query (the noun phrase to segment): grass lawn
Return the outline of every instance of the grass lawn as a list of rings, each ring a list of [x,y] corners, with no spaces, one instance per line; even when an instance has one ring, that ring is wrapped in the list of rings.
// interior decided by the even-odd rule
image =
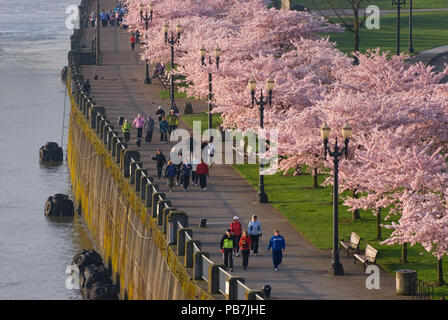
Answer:
[[[271,176],[265,176],[265,190],[268,195],[270,203],[282,213],[298,231],[302,233],[313,245],[320,249],[332,249],[332,202],[331,187],[312,189],[312,177],[308,175],[295,176],[279,174]],[[386,270],[392,273],[399,269],[412,269],[417,270],[419,279],[430,283],[437,281],[437,269],[436,259],[419,245],[408,246],[408,264],[403,264],[399,262],[401,255],[401,245],[390,246],[386,245],[380,245],[380,241],[376,240],[376,219],[370,212],[361,212],[362,220],[351,221],[351,213],[347,211],[345,207],[339,204],[339,228],[340,238],[349,238],[351,232],[355,231],[361,238],[361,248],[364,249],[367,243],[378,249],[378,264]],[[258,191],[258,165],[234,165],[235,169]],[[448,286],[434,288],[436,296],[448,296]],[[448,262],[445,258],[443,266],[445,273],[445,280],[447,281]],[[384,240],[390,235],[391,231],[383,228],[382,232]],[[320,175],[319,183],[323,182],[325,177]]]
[[[302,5],[307,7],[312,10],[315,9],[331,9],[327,1],[323,0],[291,0],[290,3],[291,7],[295,5]],[[413,0],[413,8],[417,9],[426,8],[444,8],[448,7],[448,3],[444,0]],[[373,0],[369,1],[364,1],[362,5],[363,9],[369,5],[374,5],[378,6],[381,10],[389,10],[393,9],[391,0]],[[333,0],[332,2],[336,8],[352,8],[347,0]],[[275,4],[280,4],[281,0],[275,0]],[[408,0],[405,9],[409,9]]]
[[[202,132],[208,129],[208,113],[206,112],[201,112],[203,113],[189,114],[185,114],[180,117],[192,128],[193,126],[193,121],[201,121],[201,126]],[[219,114],[213,114],[212,117],[212,128],[216,128],[217,126],[221,124],[221,120]]]
[[[295,176],[279,174],[271,176],[265,176],[265,190],[269,197],[270,203],[280,211],[296,229],[300,232],[316,247],[323,250],[332,249],[332,200],[331,187],[320,188],[316,189],[312,188],[312,177],[308,175]],[[376,240],[376,219],[370,212],[361,212],[362,219],[353,221],[351,212],[347,211],[340,199],[339,210],[339,226],[340,238],[349,238],[351,232],[355,231],[362,239],[360,248],[364,249],[367,243],[378,249],[378,264],[386,270],[392,273],[401,268],[418,270],[418,279],[431,283],[435,282],[437,278],[437,269],[436,259],[425,251],[420,245],[408,246],[408,264],[403,264],[399,262],[401,255],[401,245],[392,246],[380,245],[380,241]],[[234,165],[235,169],[258,191],[258,165]],[[190,126],[196,121],[201,121],[203,130],[207,128],[207,113],[189,115],[182,115],[182,119]],[[436,287],[435,292],[437,297],[448,296],[448,286]],[[215,127],[221,123],[219,115],[213,115],[213,126]],[[391,231],[383,228],[382,234],[384,240],[390,235]],[[448,269],[448,262],[445,258],[443,267],[445,271],[445,280],[448,281],[446,273]],[[319,178],[319,183],[323,182],[325,178],[322,174]]]
[[[439,12],[415,12],[413,16],[413,45],[416,53],[439,46],[448,44],[448,11],[443,11]],[[395,54],[396,46],[396,16],[395,14],[381,16],[380,30],[368,30],[363,27],[360,31],[360,51],[364,52],[367,49],[380,47],[384,50],[391,50],[391,53]],[[351,53],[353,50],[354,37],[352,32],[346,31],[347,32],[336,34],[330,34],[330,40],[338,43],[338,49],[346,53]],[[409,15],[404,12],[401,17],[401,50],[407,52],[409,44],[409,34],[408,23]]]

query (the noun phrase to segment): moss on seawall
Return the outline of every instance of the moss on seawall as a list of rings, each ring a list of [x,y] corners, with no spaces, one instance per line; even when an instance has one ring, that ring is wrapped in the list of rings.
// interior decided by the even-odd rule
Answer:
[[[206,290],[206,281],[193,280],[183,264],[183,258],[176,255],[175,247],[169,245],[163,232],[157,225],[157,221],[149,214],[148,209],[129,179],[125,178],[120,168],[96,133],[91,129],[87,120],[79,109],[71,93],[69,80],[67,85],[71,103],[67,156],[74,201],[81,212],[84,220],[107,266],[112,269],[114,282],[119,286],[121,299],[214,299]],[[71,79],[70,71],[66,79]]]

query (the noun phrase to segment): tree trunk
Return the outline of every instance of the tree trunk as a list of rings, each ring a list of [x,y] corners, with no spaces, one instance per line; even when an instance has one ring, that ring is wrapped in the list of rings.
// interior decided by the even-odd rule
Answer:
[[[400,261],[400,262],[404,263],[408,263],[407,258],[407,244],[405,241],[402,245],[402,255]]]
[[[354,212],[353,210],[352,216],[352,220],[356,220],[361,219],[360,213],[358,209],[357,208]],[[356,189],[352,191],[352,194],[353,198],[358,199],[357,189]]]
[[[444,285],[445,283],[443,277],[443,269],[442,258],[438,260],[437,264],[438,276],[437,285],[440,286]]]
[[[313,188],[318,188],[318,177],[317,168],[314,168],[312,173],[313,179]]]
[[[376,240],[381,240],[382,235],[381,232],[381,208],[377,208],[376,217],[377,234],[377,236]]]

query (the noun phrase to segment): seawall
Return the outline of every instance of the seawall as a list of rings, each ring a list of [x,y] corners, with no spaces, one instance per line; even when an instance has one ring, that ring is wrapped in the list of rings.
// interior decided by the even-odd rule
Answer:
[[[106,85],[99,88],[95,85],[93,96],[83,90],[84,77],[90,77],[101,82],[103,78],[95,79],[95,75],[121,66],[121,62],[116,60],[117,34],[118,29],[101,29],[103,39],[108,37],[108,47],[102,46],[100,57],[100,66],[95,66],[97,56],[95,50],[96,37],[91,28],[86,30],[88,14],[96,3],[88,0],[82,0],[80,6],[81,28],[74,31],[71,40],[71,49],[68,55],[67,87],[71,101],[71,110],[67,156],[75,204],[107,265],[113,271],[113,280],[120,289],[119,296],[124,299],[262,299],[262,293],[245,286],[245,279],[227,272],[223,266],[214,262],[203,249],[200,241],[194,239],[193,230],[201,233],[202,229],[189,226],[189,215],[175,207],[162,191],[167,188],[157,186],[145,165],[149,165],[145,148],[126,144],[117,121],[117,110],[120,116],[135,98],[127,94],[119,106],[109,105],[101,98],[105,95],[114,94],[116,90],[126,89],[127,84],[122,82],[119,88]],[[116,4],[111,0],[100,3],[108,8]],[[191,212],[193,221],[199,212]],[[174,197],[181,203],[185,200]],[[99,99],[102,103],[95,102],[95,98]]]
[[[74,201],[102,255],[106,264],[113,272],[113,279],[120,289],[120,297],[124,299],[210,299],[211,297],[204,289],[192,281],[180,258],[176,254],[173,246],[169,246],[165,233],[157,227],[155,219],[149,215],[148,208],[131,183],[129,178],[125,178],[120,167],[103,142],[89,125],[88,121],[80,110],[77,103],[70,93],[72,106],[70,118],[67,157],[73,191]],[[121,152],[122,159],[125,152]]]

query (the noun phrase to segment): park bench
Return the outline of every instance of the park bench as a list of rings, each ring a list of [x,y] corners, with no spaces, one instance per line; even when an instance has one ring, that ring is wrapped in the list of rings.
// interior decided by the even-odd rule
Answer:
[[[158,76],[162,83],[165,87],[169,87],[171,84],[171,76],[170,72],[165,69],[165,70],[163,74],[159,74]]]
[[[360,236],[358,235],[354,232],[352,232],[350,238],[350,240],[348,241],[341,240],[340,243],[341,247],[345,249],[347,253],[347,256],[349,256],[349,254],[354,254],[359,253]]]
[[[356,263],[356,259],[362,262],[365,270],[368,264],[376,264],[376,255],[377,257],[378,250],[367,244],[366,248],[365,253],[364,255],[358,254],[354,254],[354,263]]]

